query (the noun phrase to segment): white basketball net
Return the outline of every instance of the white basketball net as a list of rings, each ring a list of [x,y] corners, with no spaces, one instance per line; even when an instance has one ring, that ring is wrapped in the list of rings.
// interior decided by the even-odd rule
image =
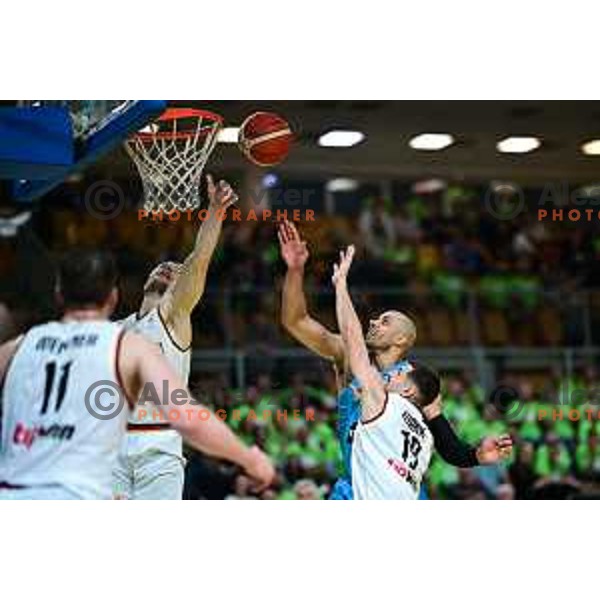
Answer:
[[[126,141],[125,146],[129,155],[135,163],[142,180],[145,200],[143,208],[149,212],[165,211],[164,212],[192,210],[196,209],[201,205],[200,182],[203,169],[217,142],[217,134],[222,124],[221,118],[211,113],[187,109],[169,109],[155,122]]]

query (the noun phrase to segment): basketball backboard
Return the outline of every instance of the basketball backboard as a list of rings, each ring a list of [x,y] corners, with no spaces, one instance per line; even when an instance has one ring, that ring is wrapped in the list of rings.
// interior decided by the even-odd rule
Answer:
[[[159,116],[167,108],[167,102],[162,100],[140,101],[105,101],[23,101],[12,107],[0,107],[0,179],[11,180],[11,195],[13,200],[26,203],[42,196],[57,186],[71,175],[84,169],[121,144],[131,135]]]

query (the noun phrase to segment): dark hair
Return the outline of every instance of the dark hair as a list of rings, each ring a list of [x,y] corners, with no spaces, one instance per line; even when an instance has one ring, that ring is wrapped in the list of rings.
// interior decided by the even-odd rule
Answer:
[[[58,271],[58,283],[57,290],[61,294],[63,302],[63,308],[78,308],[103,305],[116,285],[118,276],[115,260],[110,253],[102,251],[86,249],[82,250],[72,250],[60,259]]]
[[[423,364],[417,363],[413,363],[413,370],[408,373],[408,377],[413,381],[418,391],[418,404],[422,407],[426,406],[432,403],[440,393],[441,385],[441,381],[439,375],[433,370]]]

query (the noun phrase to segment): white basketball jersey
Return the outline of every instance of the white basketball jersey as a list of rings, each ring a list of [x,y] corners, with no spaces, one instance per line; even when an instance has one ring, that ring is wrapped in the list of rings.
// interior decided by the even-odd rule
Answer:
[[[430,462],[433,446],[433,438],[419,409],[407,399],[397,393],[389,392],[381,415],[367,422],[359,422],[354,434],[352,453],[352,481],[355,499],[416,499],[419,493],[421,482]]]
[[[116,324],[100,321],[78,321],[74,322],[53,322],[33,328],[24,336],[8,368],[4,382],[2,402],[2,445],[0,449],[0,482],[33,490],[50,489],[65,490],[67,496],[83,498],[110,498],[112,490],[112,473],[126,426],[129,409],[119,384],[117,360],[122,328]],[[114,415],[104,419],[94,416],[94,411],[102,416]],[[100,412],[99,407],[108,408],[108,412]]]
[[[140,317],[134,313],[119,323],[126,329],[134,331],[145,337],[149,341],[159,346],[163,355],[178,374],[187,386],[191,363],[191,348],[181,349],[172,338],[157,308]],[[158,409],[150,402],[140,402],[133,411],[129,422],[135,424],[159,424],[164,420]],[[159,395],[162,390],[156,390]]]

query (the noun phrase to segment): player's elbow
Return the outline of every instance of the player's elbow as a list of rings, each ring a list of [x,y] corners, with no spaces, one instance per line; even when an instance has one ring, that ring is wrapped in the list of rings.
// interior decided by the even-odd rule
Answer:
[[[298,338],[301,327],[301,319],[296,315],[291,314],[289,311],[283,310],[281,318],[281,323],[285,330],[296,339]]]
[[[296,329],[294,321],[288,318],[283,317],[281,320],[281,323],[285,331],[294,337],[296,337],[295,333]]]
[[[305,346],[312,347],[314,346],[314,334],[311,329],[309,321],[306,318],[302,317],[300,318],[290,319],[284,322],[284,327],[291,337],[293,337],[296,341]]]

